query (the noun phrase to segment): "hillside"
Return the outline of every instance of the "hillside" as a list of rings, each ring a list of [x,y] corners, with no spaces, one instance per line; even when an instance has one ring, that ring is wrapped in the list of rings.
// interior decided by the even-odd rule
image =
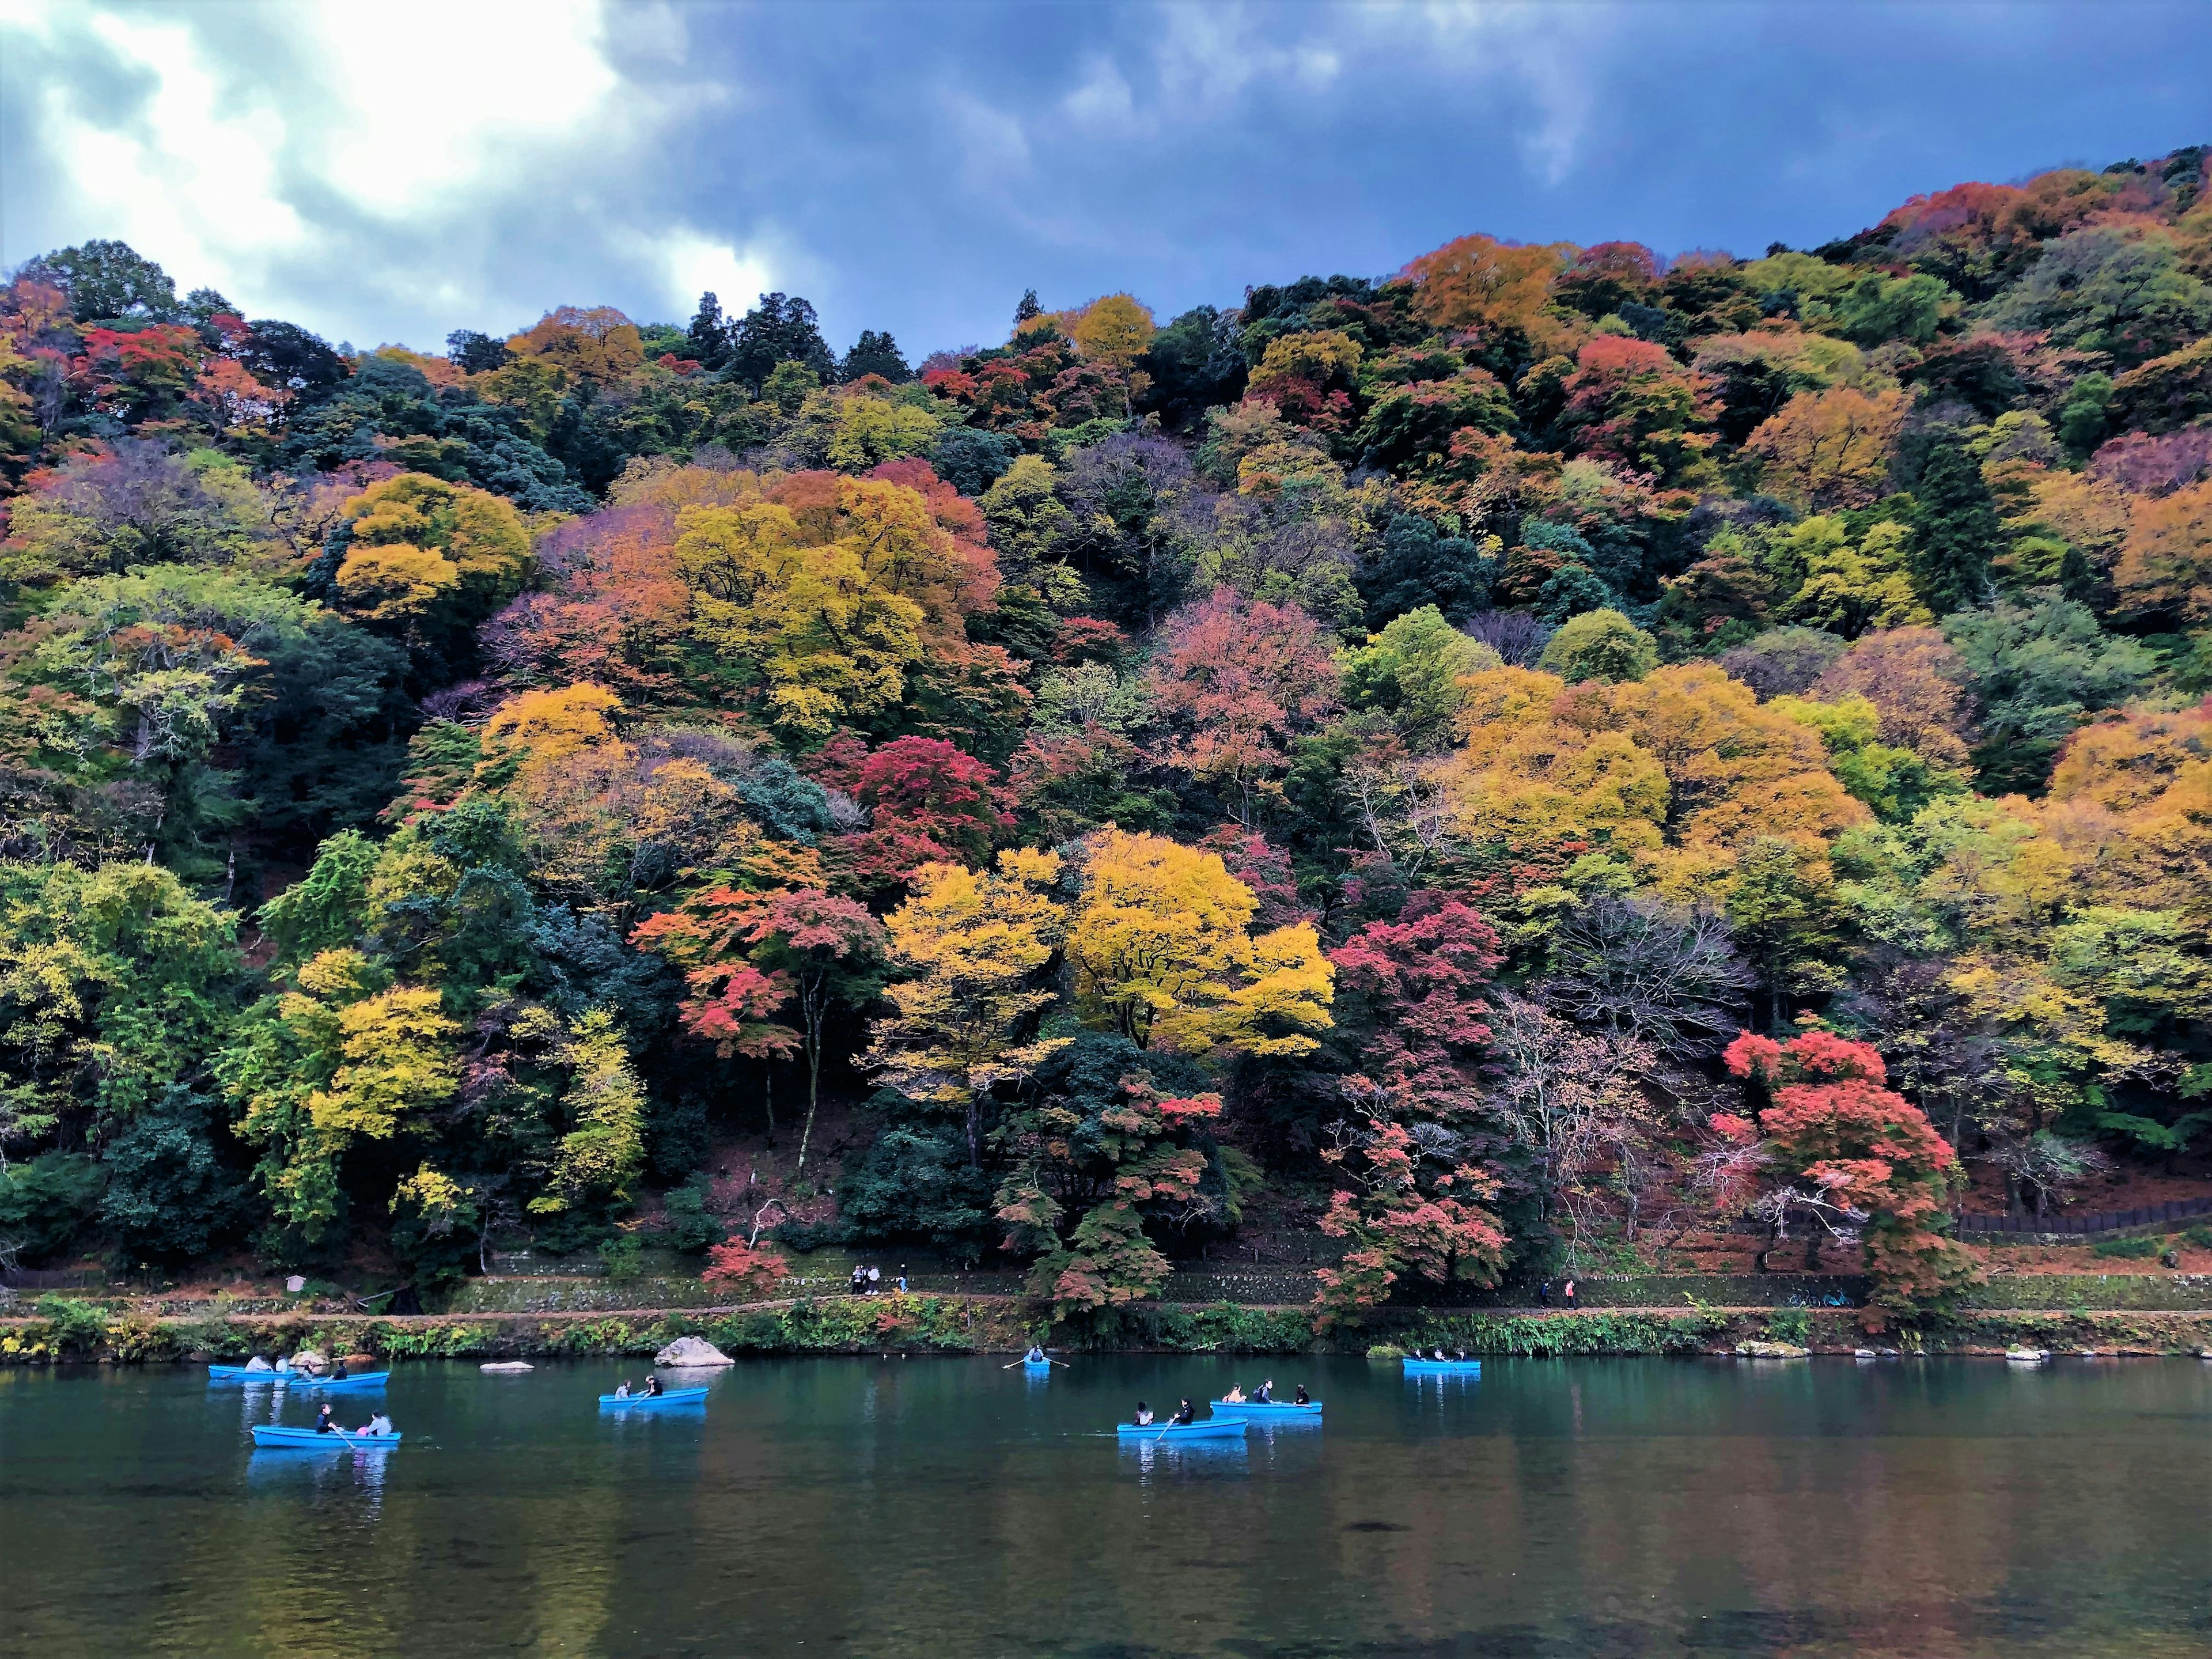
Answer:
[[[1178,1259],[1258,1231],[1327,1234],[1322,1321],[1433,1286],[1620,1261],[1662,1218],[1678,1238],[1751,1218],[1908,1317],[1943,1304],[1981,1271],[1950,1212],[2106,1211],[2212,1188],[2212,204],[2202,149],[1916,198],[1856,235],[1753,258],[1459,238],[1385,278],[1301,277],[1164,320],[1121,293],[1054,312],[1025,295],[1003,344],[910,356],[877,330],[836,355],[801,298],[662,325],[564,303],[522,331],[358,352],[235,309],[116,241],[58,251],[14,274],[0,312],[0,1264],[179,1271],[221,1261],[447,1285],[505,1249],[622,1253],[643,1232],[744,1286],[774,1276],[773,1244],[904,1247],[1017,1271],[1070,1318],[1152,1295]]]

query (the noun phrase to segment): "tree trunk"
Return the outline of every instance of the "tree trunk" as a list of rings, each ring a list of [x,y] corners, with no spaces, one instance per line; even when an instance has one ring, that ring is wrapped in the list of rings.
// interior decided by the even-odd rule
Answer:
[[[818,1101],[818,1081],[824,998],[822,988],[818,984],[810,988],[802,984],[800,1000],[809,1079],[808,1102],[795,1172],[802,1175]]]
[[[774,1059],[772,1055],[763,1059],[763,1098],[769,1141],[773,1143],[775,1129],[773,1105],[773,1069]]]

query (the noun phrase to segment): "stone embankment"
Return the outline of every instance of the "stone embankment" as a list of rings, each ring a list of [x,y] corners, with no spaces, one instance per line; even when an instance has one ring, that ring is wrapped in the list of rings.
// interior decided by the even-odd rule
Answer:
[[[29,1317],[0,1320],[0,1364],[99,1358],[125,1363],[231,1358],[312,1345],[398,1360],[438,1358],[497,1361],[548,1357],[652,1356],[684,1337],[700,1337],[726,1355],[1017,1352],[1051,1326],[1042,1306],[1018,1297],[919,1292],[869,1297],[799,1297],[746,1305],[486,1312],[380,1317],[333,1312],[158,1312],[120,1304],[52,1303]],[[1921,1328],[1869,1335],[1862,1310],[1849,1307],[1726,1304],[1700,1300],[1667,1306],[1383,1309],[1354,1329],[1315,1336],[1309,1308],[1231,1302],[1141,1304],[1113,1311],[1079,1336],[1064,1328],[1055,1344],[1103,1351],[1255,1353],[1364,1351],[1376,1343],[1456,1348],[1492,1355],[1732,1355],[1768,1344],[1843,1356],[1891,1346],[1908,1353],[2001,1354],[2029,1347],[2061,1355],[2191,1354],[2212,1346],[2212,1293],[2191,1308],[1970,1308]]]

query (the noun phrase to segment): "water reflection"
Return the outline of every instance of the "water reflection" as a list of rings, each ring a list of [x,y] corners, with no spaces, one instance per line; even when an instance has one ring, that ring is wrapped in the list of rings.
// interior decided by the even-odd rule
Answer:
[[[0,1375],[0,1651],[201,1656],[750,1653],[1296,1656],[2201,1656],[2212,1650],[2212,1366],[2063,1364],[2014,1376],[2002,1364],[1498,1361],[1481,1378],[1401,1376],[1358,1358],[1300,1364],[1328,1418],[1255,1424],[1238,1439],[1102,1444],[1137,1400],[1216,1399],[1251,1359],[1164,1355],[1088,1359],[1050,1389],[1012,1387],[995,1359],[757,1361],[720,1377],[706,1406],[599,1413],[616,1368],[550,1363],[521,1382],[456,1364],[401,1367],[388,1404],[408,1443],[386,1451],[252,1451],[246,1430],[265,1418],[312,1418],[313,1398],[219,1401],[189,1374],[129,1368]]]
[[[1132,1469],[1145,1484],[1156,1480],[1207,1479],[1249,1474],[1249,1449],[1245,1437],[1171,1442],[1121,1437],[1121,1462],[1125,1470]]]

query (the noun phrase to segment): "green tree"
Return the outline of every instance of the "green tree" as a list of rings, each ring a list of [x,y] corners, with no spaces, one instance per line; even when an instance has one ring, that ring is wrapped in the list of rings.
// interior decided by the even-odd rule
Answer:
[[[1981,603],[1988,592],[1990,564],[2006,547],[2002,527],[1978,465],[1961,437],[1948,431],[1937,436],[1928,447],[1914,490],[1912,576],[1922,601],[1938,617]]]

